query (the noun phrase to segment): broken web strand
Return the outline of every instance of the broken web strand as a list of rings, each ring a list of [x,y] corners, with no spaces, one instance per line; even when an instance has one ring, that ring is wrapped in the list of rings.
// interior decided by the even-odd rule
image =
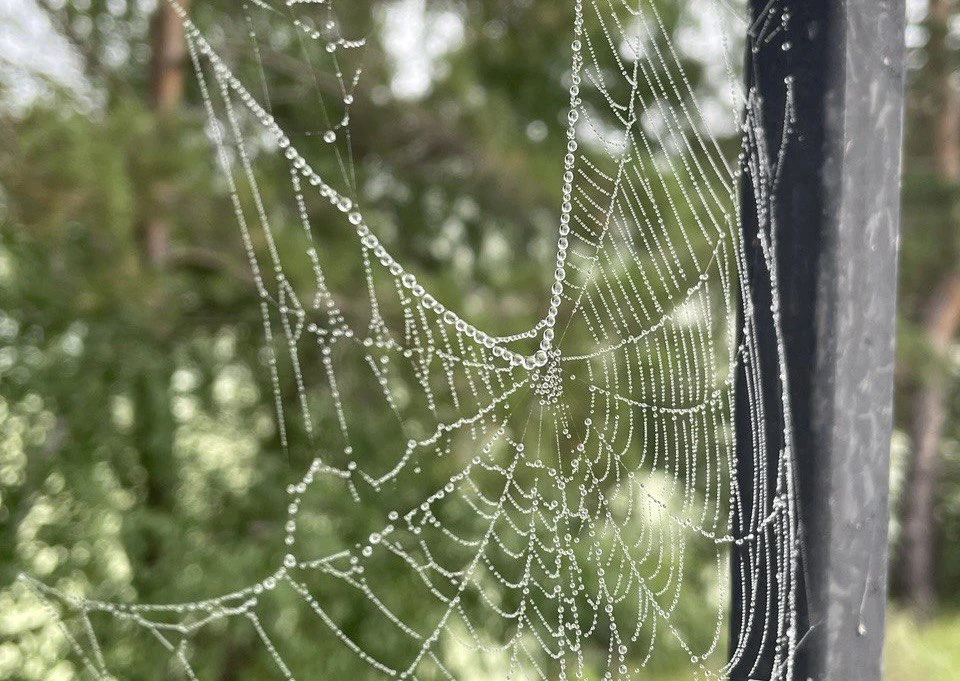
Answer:
[[[755,329],[748,300],[739,311],[736,292],[748,286],[736,214],[735,172],[699,133],[700,112],[672,46],[661,49],[653,31],[667,31],[652,3],[653,25],[639,21],[661,64],[654,69],[624,21],[639,17],[641,5],[575,2],[572,78],[556,271],[546,316],[529,331],[492,338],[439,303],[377,240],[353,200],[319,176],[268,113],[234,76],[178,6],[258,291],[280,428],[286,422],[273,339],[273,315],[277,314],[295,376],[304,429],[313,430],[299,358],[301,338],[316,335],[347,456],[354,454],[329,342],[356,342],[410,358],[430,412],[437,418],[437,402],[447,400],[463,417],[438,423],[430,437],[409,440],[395,467],[379,474],[363,471],[355,459],[340,467],[316,458],[301,481],[291,487],[285,540],[290,549],[278,571],[246,590],[208,601],[171,606],[72,604],[82,612],[102,610],[144,626],[194,676],[187,657],[187,637],[215,619],[240,616],[249,620],[283,678],[295,678],[255,612],[260,595],[285,583],[295,590],[341,642],[364,662],[392,677],[411,678],[428,662],[448,675],[437,649],[447,637],[484,654],[507,653],[511,672],[548,679],[544,661],[556,663],[562,678],[587,669],[583,647],[600,625],[609,629],[606,675],[630,678],[626,655],[641,637],[626,631],[652,628],[641,667],[654,655],[658,631],[665,631],[688,652],[695,671],[705,678],[723,677],[725,667],[709,669],[705,663],[718,646],[724,615],[722,607],[708,648],[694,651],[672,619],[681,598],[686,541],[705,539],[720,547],[752,541],[774,527],[778,556],[753,562],[751,578],[757,585],[760,570],[779,570],[778,630],[762,633],[784,640],[773,679],[790,670],[795,644],[796,534],[790,447],[784,449],[773,497],[763,485],[752,491],[754,518],[740,520],[754,532],[734,538],[720,520],[723,465],[731,515],[739,508],[735,486],[732,444],[715,444],[715,462],[705,455],[702,474],[713,477],[713,518],[708,528],[710,493],[697,514],[698,439],[715,440],[733,419],[732,376],[739,361],[756,366]],[[300,178],[339,209],[360,240],[372,315],[367,336],[361,340],[347,323],[327,285],[314,248],[309,251],[317,290],[311,308],[305,308],[287,278],[243,143],[234,98],[273,135],[290,164],[291,182],[305,234],[313,241]],[[411,511],[388,513],[389,523],[357,548],[310,560],[295,556],[297,521],[304,495],[319,476],[343,480],[358,502],[361,484],[375,493],[416,467],[421,450],[450,448],[453,436],[467,429],[481,454]],[[347,636],[306,584],[293,576],[300,571],[323,571],[359,590],[404,635],[419,644],[405,663],[386,664]],[[380,551],[403,559],[442,605],[433,624],[404,622],[365,580],[363,567]],[[771,165],[762,146],[762,125],[749,106],[744,136],[750,179],[762,200],[759,238],[775,292],[775,244],[769,224],[770,180],[784,153]],[[492,609],[517,629],[500,645],[487,643],[462,602],[467,591],[490,603],[491,588],[478,581],[480,571],[497,578],[502,592],[523,591],[515,611]],[[703,323],[685,330],[679,320],[694,307],[701,318],[712,319],[711,269],[720,283],[722,306],[729,331],[742,325],[743,344],[730,343],[728,374],[714,387],[716,341]],[[464,537],[444,525],[438,501],[461,496],[483,521],[478,535]],[[378,308],[373,266],[377,263],[392,277],[404,316],[403,328],[391,330]],[[268,267],[260,265],[234,177],[234,165],[253,190],[256,223],[267,241]],[[471,550],[461,565],[445,566],[431,557],[433,545],[417,537],[430,527]],[[611,136],[579,94],[585,79],[624,126],[625,143]],[[756,393],[751,398],[756,479],[765,480],[763,405]],[[640,502],[640,540],[627,539],[629,521],[616,519],[615,503],[624,488]],[[641,116],[654,110],[664,117],[675,156],[658,154],[658,142],[642,129]],[[500,572],[487,552],[494,543],[525,566],[517,581]],[[630,87],[626,105],[605,81],[604,57],[609,57]],[[564,391],[587,380],[590,416],[575,413]],[[577,323],[586,328],[592,348],[564,351],[564,334]],[[151,612],[202,613],[195,621],[170,625],[151,619]],[[607,159],[591,160],[577,139],[586,130],[599,141]],[[389,361],[366,356],[390,402]],[[505,347],[516,340],[540,337],[540,350],[526,356]],[[503,478],[491,497],[472,476],[483,473]],[[717,581],[724,595],[729,577],[721,549],[717,551]],[[578,551],[579,535],[605,534],[610,544],[595,538],[585,558]],[[691,179],[690,186],[669,187],[655,162],[658,157],[664,172]],[[538,413],[536,455],[524,442],[533,413]],[[665,484],[638,479],[652,461],[652,471],[672,472]],[[443,365],[445,388],[436,385],[427,368],[435,357]],[[87,666],[105,673],[100,644],[87,625],[96,663]],[[584,31],[585,6],[603,30],[592,38]],[[213,96],[222,102],[232,143],[220,129]],[[639,613],[622,616],[617,609],[635,592]],[[618,54],[615,33],[635,52],[630,65]],[[526,415],[520,437],[509,436],[518,407]],[[666,232],[668,220],[680,225],[681,243],[676,245]],[[525,538],[526,548],[518,552],[506,547],[510,536]],[[785,441],[789,443],[789,415],[782,378]],[[535,578],[531,565],[552,561],[554,568]],[[653,593],[647,584],[666,571],[662,592]],[[210,64],[217,87],[209,91],[202,62]],[[306,319],[321,309],[326,316],[323,329]],[[644,446],[638,462],[632,447],[643,428]],[[555,343],[554,326],[565,311],[564,332]],[[709,256],[698,260],[696,242],[707,243]],[[494,446],[500,443],[513,452],[504,462]],[[691,237],[680,207],[693,213]],[[639,85],[654,93],[653,102],[640,99]],[[760,390],[755,369],[749,369],[751,390]],[[645,561],[658,545],[660,554],[652,567]],[[539,397],[526,408],[521,398],[533,392]],[[714,181],[728,188],[726,197],[717,196]],[[778,355],[783,375],[783,346],[778,330]],[[555,607],[549,624],[539,608]],[[439,585],[441,576],[454,584],[445,593]],[[526,467],[534,471],[531,480],[518,477]],[[541,601],[527,596],[533,587],[542,593]],[[334,49],[360,46],[343,40]],[[601,579],[588,586],[594,567]],[[262,272],[274,272],[268,288]],[[668,500],[679,493],[679,510]],[[174,644],[169,631],[185,637]],[[757,611],[756,592],[748,607]],[[604,171],[613,158],[615,173]]]

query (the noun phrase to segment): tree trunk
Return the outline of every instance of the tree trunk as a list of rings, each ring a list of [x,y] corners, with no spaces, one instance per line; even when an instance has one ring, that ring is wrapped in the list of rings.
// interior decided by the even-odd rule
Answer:
[[[154,522],[173,513],[177,478],[173,454],[174,424],[167,390],[173,366],[167,353],[160,353],[156,360],[140,361],[132,392],[136,407],[135,437],[140,451],[140,459],[146,473],[144,506],[147,512],[147,521],[143,528],[143,550],[135,582],[138,592],[150,594],[159,584],[157,575],[163,558],[164,540],[161,523]],[[165,120],[171,117],[182,103],[185,77],[186,49],[182,23],[166,0],[159,0],[159,5],[151,21],[148,103],[155,117],[155,134],[161,134]],[[168,268],[170,257],[170,222],[163,209],[165,196],[172,190],[161,179],[151,181],[141,202],[138,229],[141,261],[148,267],[159,272]],[[158,338],[157,347],[164,347],[164,338]]]
[[[950,376],[936,366],[921,374],[921,384],[915,399],[912,427],[913,468],[906,497],[904,528],[904,580],[905,594],[910,605],[920,617],[925,619],[931,615],[936,602],[936,548],[937,530],[935,508],[940,465],[939,451],[946,417],[946,406]],[[938,360],[942,358],[960,324],[960,274],[950,273],[933,294],[924,319],[925,334],[931,349]]]
[[[904,590],[907,603],[923,620],[930,616],[936,603],[936,553],[937,529],[935,508],[940,467],[939,453],[946,417],[949,377],[935,366],[930,370],[920,372],[911,425],[913,461],[905,499],[903,537]],[[954,0],[929,0],[928,24],[930,33],[927,52],[929,72],[934,89],[933,136],[934,167],[939,178],[945,185],[957,185],[960,181],[960,98],[953,80],[952,54],[948,42],[949,23],[953,13]],[[960,325],[960,272],[948,272],[932,293],[923,313],[922,324],[928,346],[937,360],[942,359]]]
[[[185,80],[185,65],[187,53],[182,22],[168,2],[161,2],[153,18],[151,32],[150,95],[152,108],[162,115],[178,108],[182,100]],[[187,10],[190,4],[189,0],[180,0],[180,5]]]
[[[151,27],[151,50],[149,92],[149,102],[160,122],[179,108],[183,98],[187,54],[182,22],[174,11],[171,5],[164,0],[161,1],[153,17]],[[167,264],[170,251],[170,224],[162,214],[148,215],[142,225],[141,234],[144,259],[151,267],[161,269]],[[161,197],[167,192],[162,185],[153,188],[155,194]],[[190,0],[180,0],[180,5],[187,10]],[[164,201],[158,200],[156,204],[162,205]]]

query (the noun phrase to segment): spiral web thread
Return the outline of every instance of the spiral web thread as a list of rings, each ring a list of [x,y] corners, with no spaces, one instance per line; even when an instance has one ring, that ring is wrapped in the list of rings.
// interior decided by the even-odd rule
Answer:
[[[91,618],[105,616],[132,623],[168,652],[181,674],[196,680],[193,641],[214,622],[237,621],[252,628],[279,679],[317,678],[317,670],[299,669],[270,623],[269,599],[282,590],[300,600],[364,673],[407,679],[457,678],[456,651],[501,665],[502,678],[640,678],[663,646],[689,657],[690,678],[724,678],[762,643],[776,654],[752,664],[751,678],[789,679],[796,645],[797,529],[786,387],[781,384],[782,432],[768,432],[756,343],[758,312],[738,294],[750,286],[740,231],[739,189],[746,180],[756,195],[765,268],[776,301],[776,275],[769,217],[789,130],[775,156],[767,149],[755,91],[742,92],[735,69],[727,66],[742,142],[740,158],[732,164],[714,140],[653,1],[575,0],[568,126],[554,278],[541,320],[526,332],[493,337],[442,304],[381,244],[357,202],[350,151],[350,107],[362,70],[348,65],[365,43],[339,35],[334,8],[327,0],[252,1],[249,8],[291,22],[303,40],[320,45],[342,94],[342,114],[323,135],[342,172],[336,180],[321,176],[177,5],[259,296],[281,439],[294,427],[306,434],[316,456],[289,491],[283,564],[260,582],[208,600],[166,605],[119,604],[73,598],[26,578],[57,612],[88,673],[113,679]],[[291,204],[301,218],[304,248],[283,253],[271,227],[270,209],[257,187],[250,138],[270,138],[268,154],[282,155],[289,165]],[[356,236],[364,284],[336,295],[322,267],[323,249],[307,209],[317,199],[330,202],[343,227]],[[333,532],[329,554],[303,555],[301,535],[314,531],[310,507],[332,497],[383,511],[381,524],[359,542]],[[366,380],[382,398],[383,418],[395,421],[398,434],[388,467],[367,462],[357,442],[369,405],[351,399],[351,386]],[[776,41],[789,19],[773,1],[759,20],[746,22],[746,7],[725,0],[700,3],[721,30],[747,31],[755,43]],[[374,635],[348,631],[332,598],[339,588],[360,599]],[[734,387],[738,369],[742,373],[753,450],[734,445]],[[704,584],[718,590],[709,636],[693,636],[704,624],[683,616],[684,603],[705,601]],[[739,564],[743,618],[738,631],[728,632],[732,550]],[[305,261],[313,275],[313,291],[297,292],[286,273],[290,260]],[[299,408],[289,414],[280,389],[284,370],[295,378]],[[341,307],[345,296],[365,298],[366,323],[356,323]],[[300,368],[305,353],[318,353],[323,369],[319,386]],[[754,468],[754,489],[738,489],[736,470],[745,457]],[[426,467],[450,472],[442,487],[424,489]],[[708,578],[691,573],[686,559],[692,552],[711,570]],[[771,442],[782,443],[776,464],[767,461]],[[723,39],[729,63],[737,63],[733,40]],[[403,594],[392,588],[400,574],[408,578]]]

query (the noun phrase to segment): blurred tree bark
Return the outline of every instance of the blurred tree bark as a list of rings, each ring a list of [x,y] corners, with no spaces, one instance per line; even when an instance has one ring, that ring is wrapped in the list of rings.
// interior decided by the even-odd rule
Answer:
[[[148,98],[150,106],[157,116],[159,125],[179,108],[183,99],[187,53],[183,25],[170,3],[161,0],[152,20],[150,37],[151,51]],[[142,237],[145,260],[151,266],[159,269],[166,265],[170,251],[170,224],[161,213],[147,216],[143,224]],[[169,197],[169,190],[161,181],[153,190],[157,205],[163,206]],[[190,0],[180,0],[185,10],[189,8]]]
[[[945,424],[949,377],[935,362],[932,369],[920,372],[910,429],[913,454],[912,468],[905,497],[902,555],[905,599],[921,618],[930,617],[936,602],[936,544],[937,540],[936,503],[940,467],[939,452]],[[927,67],[933,87],[933,157],[935,174],[945,186],[955,187],[960,183],[960,97],[954,80],[953,57],[948,40],[950,20],[954,10],[954,0],[930,0],[928,14],[929,40],[927,48]],[[933,289],[921,313],[922,331],[929,350],[938,361],[943,357],[960,325],[960,271],[948,271]]]
[[[151,31],[150,93],[151,105],[159,114],[166,114],[178,108],[183,98],[187,53],[182,22],[168,2],[161,2],[154,16]],[[190,0],[181,0],[180,5],[185,9],[189,8]]]
[[[139,368],[132,393],[136,407],[136,429],[145,476],[146,497],[145,506],[149,514],[143,556],[144,574],[139,576],[138,588],[150,590],[156,585],[151,580],[163,557],[164,534],[159,524],[166,517],[174,513],[177,476],[174,460],[174,440],[175,426],[171,411],[169,384],[173,368],[162,350],[156,363],[143,363]],[[166,0],[160,0],[150,24],[150,54],[147,96],[149,106],[154,115],[154,134],[161,136],[182,103],[187,53],[182,23]],[[172,201],[174,191],[169,180],[161,175],[146,187],[145,200],[140,204],[139,234],[142,264],[162,275],[168,268],[172,227],[168,209]],[[164,345],[164,332],[156,333],[154,340]],[[159,301],[165,298],[162,285],[156,288]]]

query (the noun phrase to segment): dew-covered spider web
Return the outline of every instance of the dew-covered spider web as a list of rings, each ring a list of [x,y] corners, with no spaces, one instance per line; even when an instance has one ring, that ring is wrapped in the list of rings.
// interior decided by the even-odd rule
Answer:
[[[111,603],[68,595],[26,578],[59,615],[87,673],[112,679],[108,653],[116,636],[140,636],[138,645],[168,651],[173,678],[203,679],[204,643],[239,627],[256,642],[263,678],[536,679],[649,678],[661,655],[683,656],[687,678],[728,678],[735,667],[758,679],[790,679],[795,650],[799,552],[786,386],[760,374],[758,326],[777,321],[777,309],[759,310],[742,294],[759,275],[776,295],[775,247],[770,220],[789,129],[771,136],[760,119],[757,92],[743,84],[744,44],[777,43],[790,19],[774,0],[758,18],[739,0],[689,2],[720,47],[710,59],[724,80],[726,111],[706,107],[655,0],[572,0],[574,23],[556,39],[570,42],[565,156],[555,161],[563,198],[555,213],[555,270],[534,324],[506,335],[481,328],[388,249],[364,206],[355,173],[352,104],[364,74],[365,38],[345,33],[332,0],[250,0],[242,6],[245,19],[290,25],[337,96],[317,107],[324,147],[307,147],[273,115],[258,82],[246,82],[178,4],[214,147],[259,297],[266,371],[270,372],[278,427],[293,470],[275,570],[240,588],[197,601],[167,604]],[[311,666],[289,642],[302,631],[283,618],[283,604],[342,653],[326,672]],[[332,277],[325,242],[334,231],[354,240],[352,276]],[[262,164],[289,174],[287,194],[264,195],[258,184]],[[297,234],[277,238],[276,211],[281,204],[298,217]],[[759,231],[743,237],[743,187],[748,187]],[[717,117],[741,134],[739,148],[720,147]],[[748,264],[744,238],[759,242],[762,263]],[[779,375],[785,376],[782,343],[776,350]],[[781,392],[774,401],[759,394],[773,385]],[[731,622],[731,599],[745,615]],[[743,470],[753,470],[749,487],[740,485]],[[785,140],[775,151],[766,147],[771,137]]]

